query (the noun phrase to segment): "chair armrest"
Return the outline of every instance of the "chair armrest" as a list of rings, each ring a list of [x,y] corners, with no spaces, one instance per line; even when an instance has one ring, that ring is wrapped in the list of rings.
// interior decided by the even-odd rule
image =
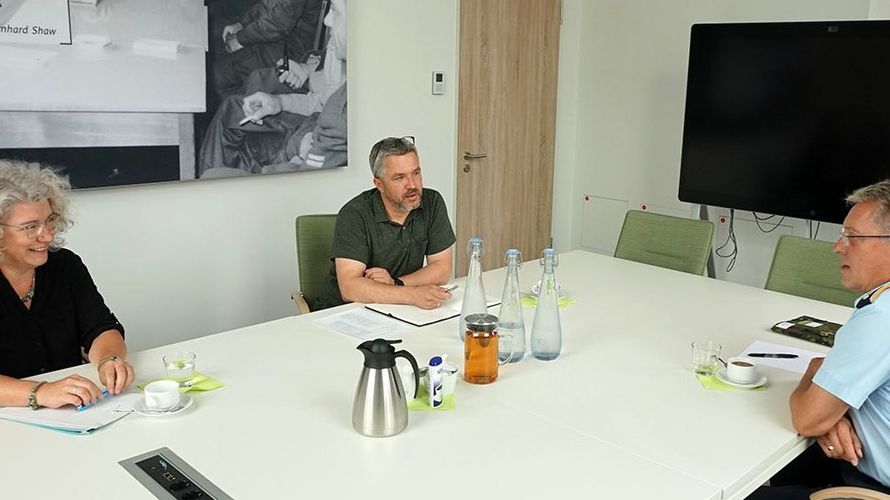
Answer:
[[[297,314],[308,314],[310,311],[308,304],[300,291],[295,291],[292,295],[292,300],[294,301],[297,308]]]
[[[834,487],[820,490],[811,494],[810,499],[815,500],[849,499],[858,500],[890,500],[890,495],[884,494],[870,489],[846,486]]]

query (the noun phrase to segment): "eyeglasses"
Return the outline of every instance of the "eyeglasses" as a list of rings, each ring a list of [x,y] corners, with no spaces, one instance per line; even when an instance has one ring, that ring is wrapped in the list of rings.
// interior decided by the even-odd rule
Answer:
[[[56,213],[53,213],[42,222],[31,222],[24,224],[12,224],[0,223],[3,226],[13,228],[24,233],[29,239],[35,239],[45,231],[49,233],[53,233],[56,231],[60,218],[60,214]]]
[[[845,246],[850,246],[850,240],[856,238],[890,238],[890,234],[868,234],[870,235],[852,234],[849,233],[845,230],[841,230],[839,234],[838,240]]]

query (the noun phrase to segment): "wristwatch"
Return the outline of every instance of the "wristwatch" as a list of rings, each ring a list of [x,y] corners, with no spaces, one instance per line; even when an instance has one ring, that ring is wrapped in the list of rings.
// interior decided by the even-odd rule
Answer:
[[[393,278],[394,284],[397,286],[405,286],[404,282],[401,279],[397,278]]]
[[[43,385],[47,383],[46,381],[39,381],[34,385],[30,391],[28,398],[28,406],[33,410],[37,410],[39,407],[38,402],[37,404],[36,394],[39,389]]]

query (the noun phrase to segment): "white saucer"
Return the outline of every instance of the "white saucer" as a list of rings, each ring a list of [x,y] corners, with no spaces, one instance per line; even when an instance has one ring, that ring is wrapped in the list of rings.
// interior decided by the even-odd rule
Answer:
[[[765,385],[767,381],[767,377],[762,373],[753,381],[749,383],[741,383],[731,380],[726,374],[725,368],[721,368],[715,375],[716,378],[722,382],[735,387],[749,389],[756,388]]]
[[[187,394],[181,394],[180,400],[178,404],[172,408],[167,410],[156,410],[150,409],[145,406],[145,399],[138,399],[133,405],[133,411],[141,415],[153,417],[170,415],[178,413],[190,407],[193,403],[193,398]]]

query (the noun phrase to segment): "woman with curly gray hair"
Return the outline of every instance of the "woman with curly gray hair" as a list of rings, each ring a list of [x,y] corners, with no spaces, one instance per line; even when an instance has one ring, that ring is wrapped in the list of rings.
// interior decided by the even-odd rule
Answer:
[[[91,403],[102,397],[102,392],[93,381],[75,374],[52,382],[21,379],[81,364],[81,351],[86,352],[90,363],[96,366],[99,380],[111,395],[119,393],[134,381],[134,370],[127,360],[122,326],[105,304],[81,259],[71,251],[61,248],[60,236],[71,224],[67,198],[68,182],[50,169],[34,163],[0,160],[0,406],[58,407]]]

